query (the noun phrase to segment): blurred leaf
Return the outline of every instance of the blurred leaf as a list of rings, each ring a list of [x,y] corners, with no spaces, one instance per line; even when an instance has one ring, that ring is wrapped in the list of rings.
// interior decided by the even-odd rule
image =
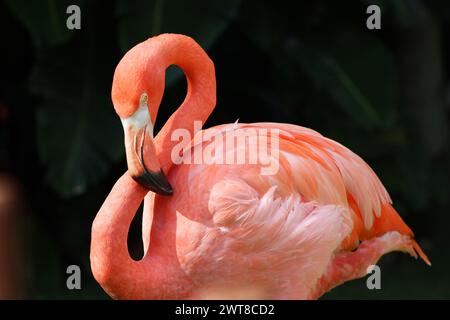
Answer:
[[[143,0],[130,2],[125,0],[118,0],[117,3],[116,13],[119,19],[119,40],[121,49],[125,52],[138,43],[152,36],[162,33],[182,33],[192,37],[197,41],[205,48],[209,47],[220,33],[222,32],[228,23],[236,14],[240,0],[220,1],[195,0],[191,1],[177,0],[153,0],[147,1]]]
[[[417,146],[411,145],[406,148],[399,150],[398,154],[392,160],[397,162],[396,183],[399,185],[402,196],[407,200],[410,210],[414,210],[418,211],[426,209],[433,191],[432,189],[430,172],[431,165],[425,154],[423,152],[419,153],[417,151]]]
[[[29,0],[5,0],[6,4],[17,18],[26,26],[32,37],[34,44],[39,47],[46,45],[58,45],[63,43],[70,39],[74,32],[66,28],[66,20],[68,16],[66,12],[67,7],[73,4],[76,4],[80,6],[83,1],[63,0],[27,1]]]
[[[302,26],[305,21],[311,18],[302,16],[300,20],[298,14],[300,12],[304,13],[307,9],[308,5],[301,1],[295,2],[283,0],[273,1],[268,1],[248,0],[243,2],[241,10],[243,27],[249,39],[253,42],[263,51],[270,54],[276,62],[277,54],[281,53],[281,49],[289,40]],[[291,7],[295,4],[298,11]],[[319,15],[314,15],[314,18],[319,19]]]
[[[78,37],[66,45],[55,49],[42,49],[38,51],[38,61],[31,78],[31,90],[43,99],[37,113],[38,131],[38,151],[43,161],[47,166],[47,177],[51,185],[61,194],[66,197],[82,193],[90,185],[96,182],[106,174],[112,163],[117,162],[122,155],[123,143],[121,126],[110,102],[110,86],[115,62],[112,48],[113,36],[105,36],[94,23],[87,23],[87,29]],[[91,28],[97,28],[97,32],[92,32]],[[105,23],[104,30],[109,29]]]
[[[391,52],[375,36],[347,31],[323,30],[318,27],[318,21],[326,22],[325,18],[329,17],[329,6],[311,5],[307,6],[303,3],[303,12],[315,12],[315,19],[305,17],[300,21],[284,18],[290,15],[284,7],[266,4],[257,8],[253,17],[251,14],[253,7],[243,6],[243,13],[249,17],[245,25],[248,34],[262,51],[271,56],[273,62],[283,74],[299,83],[299,69],[292,66],[299,65],[310,79],[314,81],[319,90],[324,91],[353,119],[351,126],[354,122],[364,129],[392,125],[397,104],[397,77],[395,61]],[[301,92],[302,88],[297,87],[296,91]],[[353,30],[347,26],[345,30]],[[303,28],[297,26],[303,24]]]
[[[240,0],[217,1],[201,0],[186,1],[184,0],[141,0],[137,1],[117,0],[116,14],[119,20],[118,28],[120,46],[123,52],[127,51],[136,44],[156,35],[163,33],[180,33],[190,36],[194,39],[205,49],[209,48],[215,40],[225,28],[229,22],[236,14]],[[172,84],[175,80],[179,79],[182,74],[179,70],[173,69],[168,71],[168,76],[166,86]]]
[[[302,67],[318,85],[322,87],[361,127],[368,128],[391,124],[396,106],[397,78],[393,56],[377,39],[362,35],[344,33],[336,36],[323,43],[306,42],[295,47],[292,52]]]

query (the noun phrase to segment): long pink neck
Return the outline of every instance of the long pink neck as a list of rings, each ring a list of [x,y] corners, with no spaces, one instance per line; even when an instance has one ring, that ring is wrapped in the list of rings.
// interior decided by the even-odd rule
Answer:
[[[167,68],[171,65],[177,65],[182,69],[187,79],[187,94],[183,103],[171,116],[155,138],[156,152],[160,163],[166,173],[172,164],[171,157],[171,149],[180,141],[171,141],[171,135],[174,129],[187,129],[192,138],[194,133],[194,121],[200,121],[203,125],[215,107],[216,101],[216,84],[214,67],[213,63],[203,49],[194,41],[190,38],[185,36],[167,34],[154,39],[159,41],[151,42],[153,51],[153,55],[160,57],[159,61],[160,75],[164,75]],[[159,106],[160,101],[155,101]],[[166,41],[165,37],[170,38]],[[165,78],[160,79],[161,82]]]
[[[134,261],[129,255],[127,243],[129,228],[133,218],[148,191],[135,182],[127,172],[117,181],[98,213],[93,223],[92,229],[91,250],[90,258],[92,271],[95,278],[109,295],[116,299],[158,299],[165,298],[170,299],[187,297],[191,288],[189,280],[185,278],[177,262],[175,242],[175,224],[167,225],[164,247],[151,246],[141,261]]]
[[[134,182],[127,172],[116,183],[99,211],[93,223],[92,229],[91,250],[90,256],[91,262],[91,266],[94,276],[108,294],[115,298],[137,298],[142,289],[138,281],[147,282],[141,277],[149,277],[142,271],[144,262],[143,260],[138,262],[133,260],[129,255],[127,244],[128,233],[131,222],[142,201],[147,191]]]

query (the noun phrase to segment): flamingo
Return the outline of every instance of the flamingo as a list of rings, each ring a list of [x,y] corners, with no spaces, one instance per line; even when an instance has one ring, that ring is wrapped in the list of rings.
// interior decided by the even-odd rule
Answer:
[[[195,133],[192,124],[196,121],[205,122],[216,105],[216,86],[214,64],[202,48],[190,37],[177,34],[163,34],[148,39],[129,50],[117,65],[112,83],[112,99],[115,110],[123,123],[128,171],[116,182],[93,222],[90,259],[93,276],[102,287],[113,299],[189,299],[210,294],[250,288],[250,297],[277,299],[315,299],[344,282],[365,276],[368,267],[376,263],[382,255],[394,251],[401,251],[430,262],[415,240],[413,233],[393,207],[389,195],[376,175],[360,157],[342,145],[308,128],[282,123],[225,124]],[[179,143],[171,135],[179,129],[192,134],[194,142],[186,146],[181,155],[196,144],[208,145],[211,141],[197,140],[198,134],[238,132],[239,128],[259,131],[278,130],[278,171],[270,175],[261,175],[261,164],[174,163],[172,150]],[[184,101],[154,138],[153,129],[164,90],[165,70],[172,65],[180,66],[187,79],[187,94]],[[142,233],[144,256],[139,262],[131,258],[126,245],[130,224],[143,201]],[[225,146],[225,154],[236,154],[251,143],[246,139],[233,146]],[[218,154],[223,145],[216,144],[213,148]]]

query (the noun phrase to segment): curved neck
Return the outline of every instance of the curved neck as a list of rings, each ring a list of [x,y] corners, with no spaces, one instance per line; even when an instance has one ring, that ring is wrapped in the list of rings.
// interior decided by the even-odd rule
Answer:
[[[155,73],[161,77],[158,80],[164,84],[165,70],[172,65],[176,65],[181,68],[185,75],[187,80],[187,94],[185,100],[177,110],[171,116],[155,138],[156,153],[160,163],[166,173],[172,164],[171,157],[171,150],[178,141],[171,141],[171,133],[176,129],[186,129],[192,138],[194,133],[194,121],[200,121],[203,125],[215,107],[216,101],[216,82],[215,77],[214,64],[203,49],[193,40],[187,36],[168,34],[156,37],[151,39],[152,53],[153,57],[158,56],[158,64],[157,68],[161,68]],[[160,100],[155,102],[159,107]],[[153,72],[156,70],[150,70],[147,72]]]
[[[140,261],[134,261],[129,254],[127,244],[129,227],[141,203],[148,191],[136,183],[126,172],[114,186],[94,220],[92,229],[91,252],[91,267],[95,278],[112,297],[132,299],[165,297],[170,298],[182,296],[187,292],[180,292],[180,287],[188,288],[190,284],[188,280],[183,278],[175,253],[175,223],[169,233],[173,239],[167,239],[164,245],[170,249],[171,254],[163,256],[157,247],[151,245],[145,257]],[[142,78],[150,82],[149,102],[151,119],[154,123],[164,89],[165,71],[171,65],[177,65],[182,69],[187,79],[188,88],[186,98],[180,107],[175,111],[155,138],[156,155],[166,174],[172,165],[171,150],[179,141],[171,141],[171,135],[174,129],[186,129],[193,137],[195,121],[205,122],[216,105],[216,89],[214,65],[202,48],[193,39],[181,35],[167,34],[152,38],[139,45],[144,50],[138,50],[130,61],[137,64],[145,74]],[[172,290],[174,281],[178,289]]]
[[[127,243],[130,225],[141,203],[148,191],[135,182],[127,172],[117,181],[98,213],[92,225],[92,233],[90,259],[92,271],[95,278],[110,296],[117,299],[139,299],[172,298],[182,296],[187,293],[174,290],[170,284],[177,279],[179,283],[184,283],[180,272],[180,268],[174,256],[167,255],[163,256],[157,249],[150,247],[144,258],[139,261],[133,260],[129,255]],[[173,242],[166,245],[173,248]],[[189,288],[188,283],[184,287]]]
[[[90,255],[92,272],[94,276],[108,294],[114,298],[124,298],[138,295],[142,290],[136,280],[147,282],[142,278],[147,276],[142,268],[143,261],[135,261],[130,257],[127,245],[128,233],[131,222],[143,199],[147,191],[134,182],[127,172],[116,183],[99,211],[93,223],[92,228],[91,251]],[[132,289],[134,292],[127,291]],[[127,283],[127,287],[123,286]]]

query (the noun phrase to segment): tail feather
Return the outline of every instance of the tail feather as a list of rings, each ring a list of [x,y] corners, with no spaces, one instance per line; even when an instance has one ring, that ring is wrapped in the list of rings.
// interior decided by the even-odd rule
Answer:
[[[414,249],[423,261],[429,266],[431,266],[431,263],[428,257],[427,256],[423,251],[419,245],[414,239],[413,241],[413,247]]]
[[[365,240],[381,236],[388,232],[396,231],[404,235],[409,235],[413,241],[413,247],[415,251],[427,265],[431,266],[431,262],[419,245],[414,239],[414,233],[406,224],[398,213],[391,204],[386,203],[382,204],[380,217],[374,217],[374,222],[372,226],[369,230],[365,229],[362,224],[362,217],[358,207],[357,207],[356,203],[350,195],[349,197],[349,203],[355,215],[355,220],[360,221],[355,226],[353,231],[349,237],[343,243],[343,247],[347,249],[351,249],[351,244],[354,244],[356,239]]]
[[[414,239],[414,234],[412,230],[408,227],[401,217],[391,204],[382,204],[382,212],[380,217],[375,219],[374,225],[372,229],[372,236],[379,236],[387,232],[392,231],[397,231],[402,234],[408,235],[412,238],[413,242],[413,247],[414,249],[420,257],[427,265],[432,266],[430,261],[419,245]]]

